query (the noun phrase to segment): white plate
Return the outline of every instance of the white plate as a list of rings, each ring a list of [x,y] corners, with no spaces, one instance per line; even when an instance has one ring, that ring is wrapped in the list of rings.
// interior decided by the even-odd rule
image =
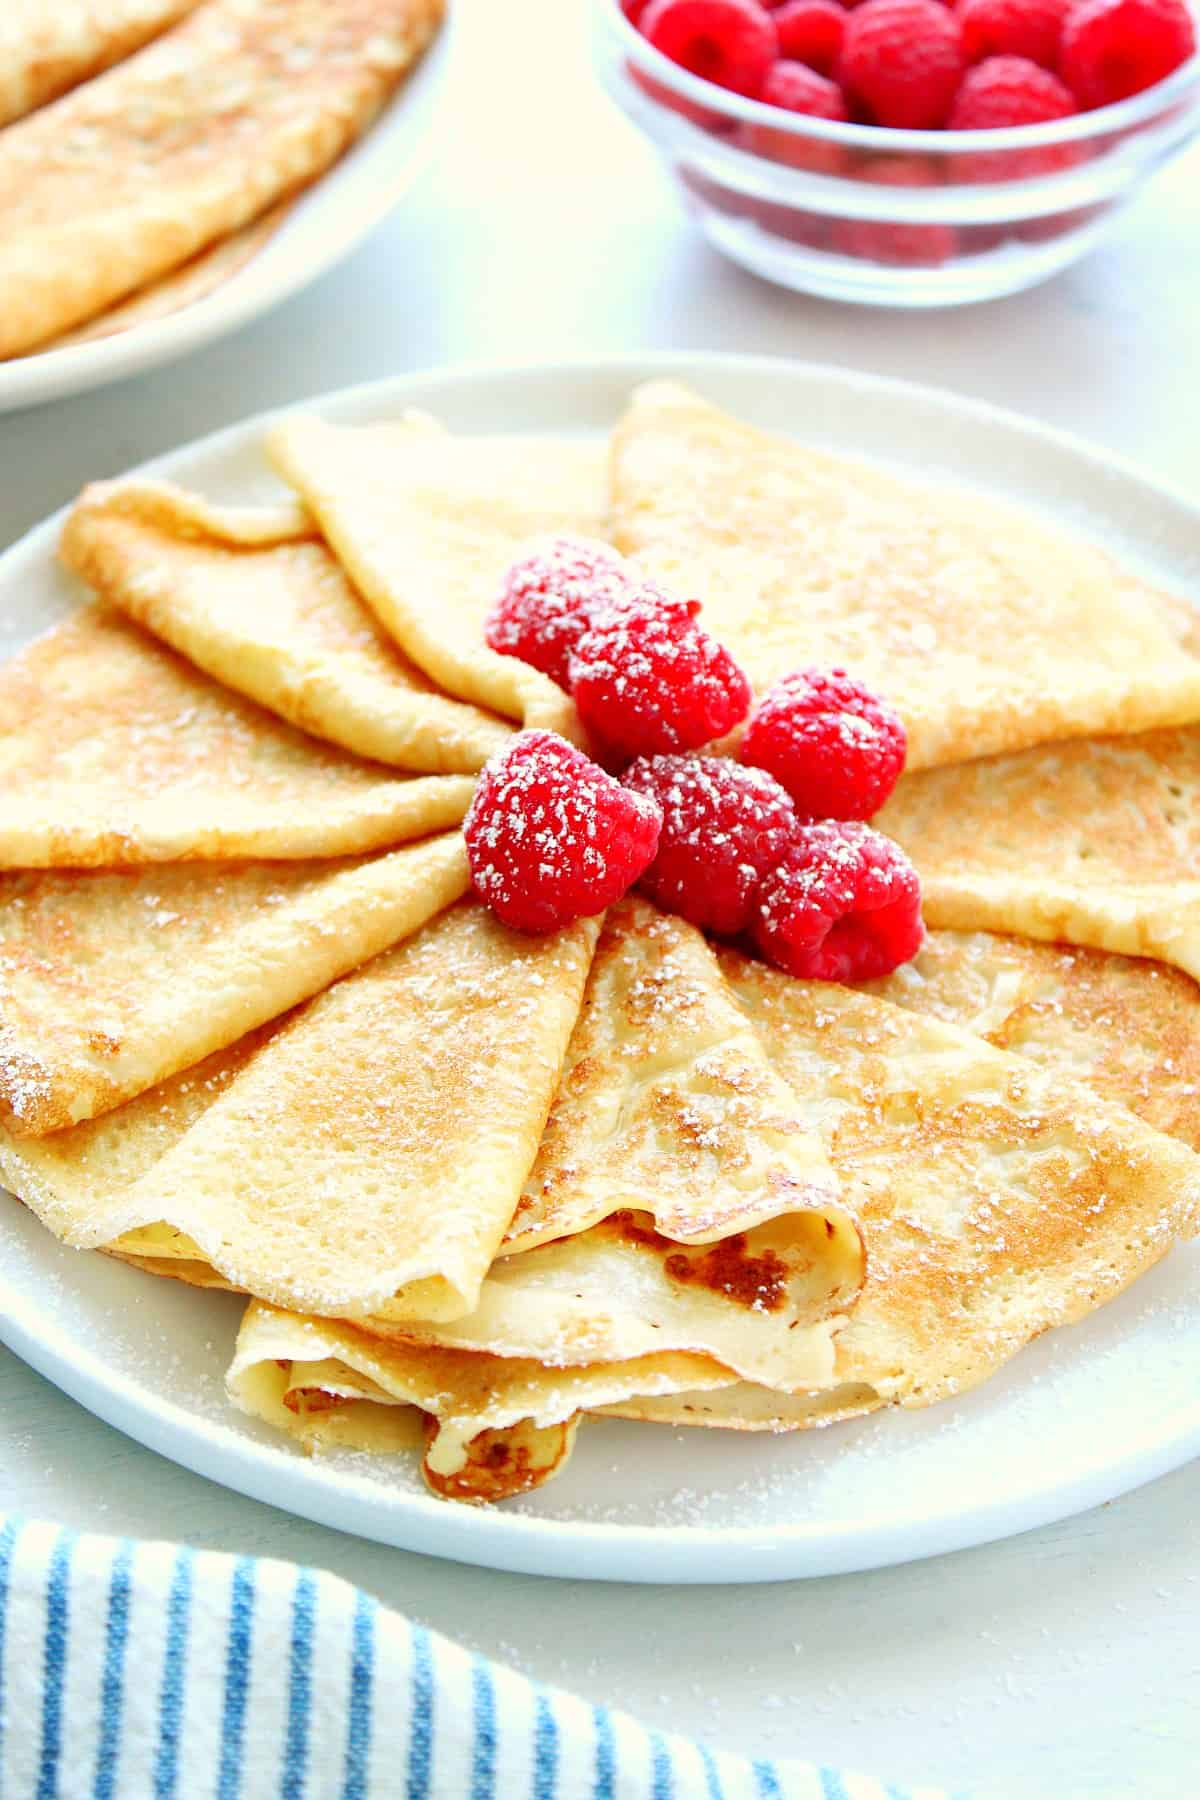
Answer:
[[[0,361],[0,413],[82,392],[163,365],[239,328],[314,281],[349,253],[381,222],[419,173],[431,144],[438,106],[443,102],[452,27],[449,18],[429,50],[362,139],[293,206],[281,225],[252,260],[205,298],[167,317],[88,343]]]
[[[19,1206],[0,1207],[0,1336],[23,1358],[92,1411],[151,1447],[220,1482],[309,1518],[391,1544],[500,1568],[579,1577],[682,1582],[776,1579],[873,1567],[983,1542],[1081,1511],[1178,1466],[1200,1451],[1200,1249],[1179,1249],[1124,1297],[1078,1327],[1044,1336],[979,1391],[926,1412],[884,1412],[862,1422],[776,1439],[588,1420],[566,1474],[539,1494],[490,1512],[454,1506],[427,1497],[414,1465],[347,1454],[312,1461],[228,1408],[221,1389],[240,1303],[150,1278],[98,1256],[65,1251]],[[762,424],[1015,497],[1090,532],[1147,573],[1182,590],[1200,579],[1200,515],[1182,499],[1084,447],[1013,417],[936,393],[828,369],[734,357],[664,356],[535,369],[469,370],[405,378],[314,403],[329,417],[362,421],[424,406],[460,429],[606,432],[635,381],[669,371]],[[52,520],[0,560],[0,649],[14,647],[71,602],[51,559],[57,524]],[[216,494],[269,493],[258,420],[176,453],[151,466]]]

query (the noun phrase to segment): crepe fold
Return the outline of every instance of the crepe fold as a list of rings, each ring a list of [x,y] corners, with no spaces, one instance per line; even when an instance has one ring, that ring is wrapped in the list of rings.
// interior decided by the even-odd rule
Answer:
[[[343,567],[396,643],[444,692],[530,726],[578,735],[571,699],[548,677],[515,658],[498,655],[484,645],[484,621],[507,567],[532,538],[561,533],[607,537],[607,499],[603,453],[589,443],[514,437],[472,438],[452,435],[422,416],[367,426],[339,426],[299,414],[280,423],[269,435],[268,450],[279,471],[302,495]]]
[[[54,0],[6,0],[0,23],[0,127],[26,114],[133,53],[196,7],[197,0]]]
[[[553,938],[521,938],[466,901],[314,998],[249,1055],[234,1045],[235,1075],[208,1068],[203,1111],[186,1074],[94,1122],[39,1139],[0,1139],[0,1165],[7,1183],[63,1242],[155,1260],[207,1263],[226,1284],[300,1311],[380,1319],[455,1317],[473,1309],[536,1151],[584,984],[597,926],[586,920]]]
[[[630,1255],[645,1216],[632,1215],[494,1265],[475,1316],[431,1327],[402,1324],[383,1346],[376,1331],[328,1326],[250,1310],[229,1379],[234,1399],[312,1446],[327,1442],[342,1402],[354,1403],[343,1429],[362,1434],[387,1406],[417,1406],[436,1420],[425,1466],[438,1488],[459,1497],[498,1497],[508,1468],[518,1492],[561,1468],[570,1443],[539,1436],[537,1455],[521,1464],[506,1434],[516,1427],[548,1433],[590,1410],[673,1423],[780,1431],[824,1424],[888,1404],[925,1405],[975,1386],[1046,1328],[1075,1321],[1112,1298],[1200,1222],[1200,1158],[1072,1079],[942,1022],[845,988],[796,982],[730,951],[719,953],[728,990],[823,1145],[865,1242],[865,1277],[860,1291],[839,1296],[828,1264],[815,1259],[778,1332],[769,1306],[741,1311],[729,1284],[695,1294],[676,1252]],[[476,1473],[486,1432],[494,1463],[486,1489]],[[645,1333],[657,1329],[660,1355],[644,1351]]]
[[[1170,963],[1200,978],[1200,727],[1042,746],[1017,755],[982,759],[904,779],[875,822],[903,844],[921,872],[924,916],[934,925],[960,930],[983,929],[1081,945]]]
[[[908,731],[908,768],[916,770],[1057,739],[1183,724],[1200,718],[1200,662],[1185,647],[1179,612],[1089,546],[979,495],[921,488],[875,468],[821,453],[746,425],[672,383],[654,382],[637,391],[613,438],[611,469],[613,541],[671,586],[704,602],[704,623],[738,658],[758,692],[791,670],[808,665],[843,665],[894,702]]]
[[[140,871],[43,871],[0,874],[0,1118],[11,1131],[44,1135],[110,1110],[290,1008],[413,931],[466,892],[468,874],[462,838],[447,834],[378,857],[343,861],[160,866]]]
[[[104,604],[85,606],[0,668],[0,868],[90,867],[251,857],[282,859],[348,855],[420,837],[460,822],[474,786],[467,776],[401,777],[381,765],[361,761],[294,728],[214,682]]]
[[[167,35],[85,86],[6,130],[0,144],[0,212],[7,224],[0,250],[0,356],[18,355],[92,317],[242,227],[322,172],[364,130],[429,42],[442,14],[441,0],[208,0]]]
[[[315,540],[315,525],[298,504],[293,511],[303,525],[278,543],[263,540],[263,512],[216,507],[166,485],[128,481],[88,487],[64,527],[61,549],[63,561],[109,601],[207,673],[298,726],[363,756],[418,772],[475,771],[510,739],[511,727],[476,708],[446,698],[386,637],[324,545]]]

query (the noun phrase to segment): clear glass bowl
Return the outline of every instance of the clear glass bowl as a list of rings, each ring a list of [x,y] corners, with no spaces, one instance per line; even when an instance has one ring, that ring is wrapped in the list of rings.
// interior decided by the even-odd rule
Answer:
[[[1194,57],[1163,83],[1120,104],[1041,126],[980,132],[904,131],[822,121],[782,111],[722,90],[675,66],[635,31],[614,0],[596,0],[596,60],[605,89],[666,157],[708,239],[723,253],[762,276],[790,288],[845,301],[906,307],[944,306],[987,299],[1025,288],[1059,271],[1090,250],[1153,168],[1184,146],[1200,128],[1200,57]]]

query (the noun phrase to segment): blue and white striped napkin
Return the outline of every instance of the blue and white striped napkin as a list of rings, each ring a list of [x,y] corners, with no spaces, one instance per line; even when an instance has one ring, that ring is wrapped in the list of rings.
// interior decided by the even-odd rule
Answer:
[[[945,1800],[939,1789],[904,1789],[810,1764],[748,1760],[644,1728],[628,1717],[528,1680],[407,1621],[336,1577],[292,1564],[94,1535],[12,1518],[0,1527],[0,1794],[7,1800],[192,1800],[327,1800],[715,1800]]]

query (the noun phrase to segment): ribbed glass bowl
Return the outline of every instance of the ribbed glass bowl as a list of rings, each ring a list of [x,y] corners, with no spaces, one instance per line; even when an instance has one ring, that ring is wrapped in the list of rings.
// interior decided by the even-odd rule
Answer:
[[[840,300],[903,307],[937,307],[988,299],[1033,285],[1074,262],[1095,244],[1147,176],[1200,130],[1200,57],[1194,57],[1167,80],[1121,104],[1040,126],[978,132],[904,131],[816,120],[746,99],[698,79],[668,60],[633,29],[615,0],[594,0],[596,63],[606,91],[664,155],[709,241],[734,261],[783,286]]]

